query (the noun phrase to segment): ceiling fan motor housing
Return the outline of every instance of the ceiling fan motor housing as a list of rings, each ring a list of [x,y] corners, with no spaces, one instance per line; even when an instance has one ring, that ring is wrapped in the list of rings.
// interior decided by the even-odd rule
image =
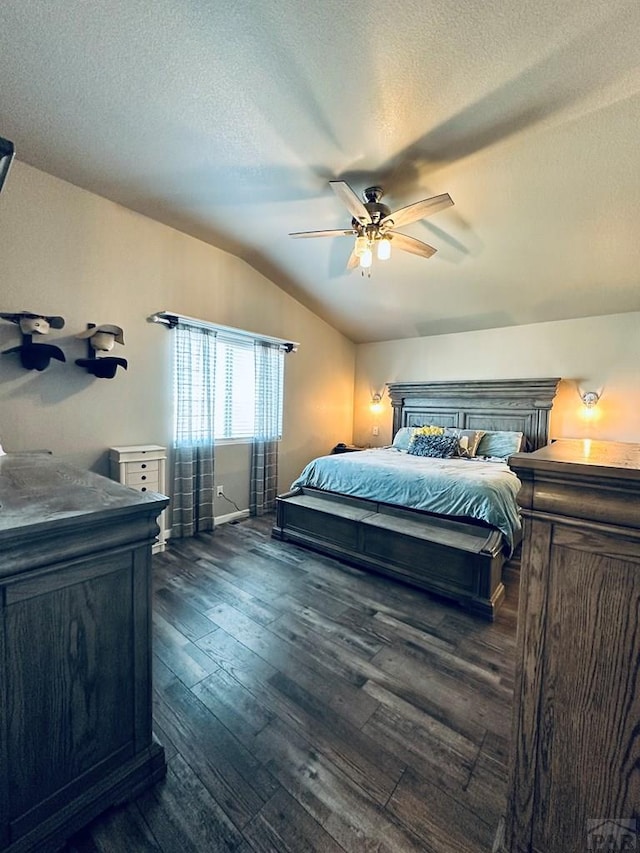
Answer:
[[[383,188],[379,186],[373,186],[365,189],[362,194],[363,196],[364,203],[379,202],[383,194]]]
[[[383,189],[378,186],[373,186],[365,189],[362,194],[365,207],[371,218],[372,223],[377,225],[382,219],[390,214],[390,208],[380,201],[383,194]],[[364,224],[354,217],[352,220],[353,227],[358,230],[363,228]]]
[[[378,223],[385,217],[391,213],[390,207],[380,201],[383,194],[383,188],[376,186],[364,189],[363,193],[364,205],[369,213],[373,222]]]

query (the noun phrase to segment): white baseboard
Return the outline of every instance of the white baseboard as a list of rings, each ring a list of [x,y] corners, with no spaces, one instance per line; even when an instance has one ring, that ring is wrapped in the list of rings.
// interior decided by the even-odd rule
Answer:
[[[216,527],[223,524],[248,518],[250,514],[248,509],[237,511],[214,517],[214,526]]]
[[[214,527],[234,521],[242,520],[250,517],[250,512],[248,508],[240,511],[234,511],[230,513],[214,517]],[[165,541],[171,538],[171,528],[167,528],[164,532]],[[157,550],[164,550],[164,545],[162,548]],[[153,548],[156,549],[158,542]]]

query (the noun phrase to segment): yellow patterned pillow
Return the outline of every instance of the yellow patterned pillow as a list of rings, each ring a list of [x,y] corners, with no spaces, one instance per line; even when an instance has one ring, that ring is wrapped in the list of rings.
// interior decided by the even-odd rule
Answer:
[[[443,435],[445,432],[445,428],[443,427],[431,425],[426,425],[415,429],[414,435]]]

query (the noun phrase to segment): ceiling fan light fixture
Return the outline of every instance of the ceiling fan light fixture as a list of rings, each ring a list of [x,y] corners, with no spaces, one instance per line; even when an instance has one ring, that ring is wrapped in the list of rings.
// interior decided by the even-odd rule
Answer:
[[[361,258],[363,254],[369,247],[367,238],[361,235],[356,237],[354,249],[355,255],[359,258]]]
[[[373,256],[371,249],[367,246],[360,256],[359,264],[362,269],[368,269],[372,266]]]
[[[377,242],[377,256],[378,260],[384,261],[389,259],[391,255],[391,241],[389,237],[383,236]]]

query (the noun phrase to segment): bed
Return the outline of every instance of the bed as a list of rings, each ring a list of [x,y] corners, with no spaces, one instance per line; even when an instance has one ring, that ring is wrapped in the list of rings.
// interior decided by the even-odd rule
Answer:
[[[358,484],[369,481],[369,469],[381,468],[383,480],[389,480],[389,467],[402,459],[404,468],[422,462],[414,457],[403,457],[396,451],[380,449],[317,459],[307,466],[290,491],[276,499],[276,521],[272,536],[309,547],[366,569],[376,571],[446,597],[487,618],[493,619],[504,597],[503,565],[518,543],[519,523],[476,512],[474,503],[458,493],[453,511],[438,511],[404,503],[405,488],[388,491],[381,480],[365,491]],[[533,451],[547,443],[549,415],[559,378],[403,383],[390,383],[387,387],[393,410],[393,436],[404,428],[433,424],[460,430],[506,431],[523,434],[522,450]],[[477,460],[443,459],[440,484],[448,477],[452,488],[459,490],[468,470],[489,466],[485,479],[492,481],[500,468],[517,484],[512,497],[513,511],[505,504],[505,517],[516,513],[515,496],[519,485],[505,463],[486,463]]]

